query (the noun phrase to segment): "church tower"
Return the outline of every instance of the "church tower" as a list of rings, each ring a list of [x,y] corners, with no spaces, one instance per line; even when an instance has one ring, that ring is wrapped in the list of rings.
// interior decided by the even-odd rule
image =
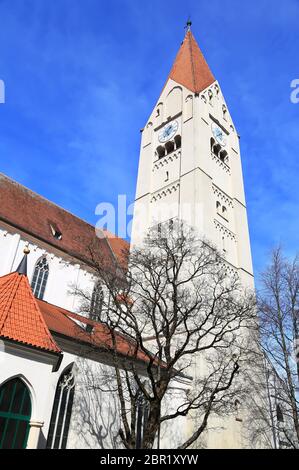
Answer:
[[[219,84],[213,75],[192,33],[188,22],[188,29],[161,94],[142,132],[142,137],[132,234],[132,245],[139,243],[149,227],[159,223],[171,223],[172,218],[179,217],[198,229],[199,233],[212,242],[221,250],[233,272],[237,271],[244,283],[249,286],[253,286],[253,276],[245,197],[244,192],[239,141],[239,137],[231,117]]]

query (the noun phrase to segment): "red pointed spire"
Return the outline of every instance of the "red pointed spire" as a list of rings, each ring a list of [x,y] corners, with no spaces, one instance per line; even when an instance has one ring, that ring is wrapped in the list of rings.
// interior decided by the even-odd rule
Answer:
[[[15,272],[7,275],[0,278],[0,337],[9,339],[24,344],[55,353],[62,352],[55,342],[45,322],[41,312],[31,290],[27,276],[19,272]]]
[[[184,86],[194,93],[198,93],[202,91],[213,83],[215,79],[198,45],[189,27],[186,34],[186,35],[177,55],[168,78],[169,78]]]

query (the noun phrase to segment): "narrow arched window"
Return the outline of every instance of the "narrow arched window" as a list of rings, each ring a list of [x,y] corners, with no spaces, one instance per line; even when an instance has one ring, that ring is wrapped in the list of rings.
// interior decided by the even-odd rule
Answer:
[[[38,261],[35,267],[35,268],[31,284],[32,290],[35,297],[39,299],[43,299],[45,291],[49,273],[49,267],[48,262],[46,257],[41,257]]]
[[[56,390],[53,407],[46,448],[59,449],[66,449],[68,436],[71,417],[74,398],[75,384],[75,380],[72,368],[71,366],[60,377]]]
[[[31,410],[31,403],[30,394],[28,388],[20,378],[15,378],[10,380],[0,387],[0,449],[22,449],[26,448],[30,428]]]
[[[93,290],[90,307],[90,317],[91,319],[96,321],[100,321],[103,307],[103,302],[104,298],[103,289],[100,283],[97,283],[94,288]]]
[[[181,147],[181,137],[182,136],[179,135],[175,136],[174,141],[175,141],[175,145],[176,149],[180,149]]]
[[[228,155],[226,151],[225,150],[221,150],[219,154],[219,157],[222,162],[227,163],[227,155]]]
[[[284,422],[284,418],[282,408],[280,404],[277,404],[276,410],[277,420],[279,422]]]
[[[164,157],[165,155],[165,147],[162,146],[158,146],[156,150],[157,154],[159,158],[159,159]]]

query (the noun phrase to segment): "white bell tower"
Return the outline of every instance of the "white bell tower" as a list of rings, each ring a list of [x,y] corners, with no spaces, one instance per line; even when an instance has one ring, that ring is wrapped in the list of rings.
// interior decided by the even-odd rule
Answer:
[[[253,286],[253,275],[241,162],[239,138],[220,88],[194,38],[189,26],[163,90],[142,132],[142,137],[134,215],[132,234],[132,245],[139,243],[150,226],[158,223],[170,221],[175,217],[181,218],[197,228],[201,234],[211,241],[221,250],[232,270],[238,271],[241,278],[246,285]]]

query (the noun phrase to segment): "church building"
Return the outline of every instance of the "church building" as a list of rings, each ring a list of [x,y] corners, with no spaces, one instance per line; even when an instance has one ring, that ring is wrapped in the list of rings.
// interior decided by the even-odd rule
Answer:
[[[101,238],[97,237],[94,227],[0,173],[0,441],[0,448],[112,448],[118,445],[117,436],[107,432],[115,426],[117,432],[118,408],[113,395],[100,400],[94,391],[90,393],[82,365],[86,357],[84,350],[93,348],[87,359],[98,369],[98,381],[111,365],[108,352],[113,350],[106,328],[98,321],[102,291],[96,280],[88,249],[92,244],[110,263],[124,263],[123,252],[130,248],[126,241],[103,231]],[[237,273],[245,286],[253,287],[253,275],[238,133],[219,85],[208,65],[188,25],[186,34],[160,96],[142,132],[142,136],[131,245],[139,244],[147,230],[155,224],[171,224],[174,218],[185,220],[219,248],[233,274]],[[208,447],[246,447],[240,439],[242,422],[233,419],[227,423],[227,428],[208,440]],[[80,303],[71,290],[75,287],[93,292],[89,316],[80,312]],[[128,339],[120,335],[116,346],[118,354],[129,357],[133,348]],[[142,367],[146,366],[146,357],[136,357]],[[92,404],[93,412],[87,413],[87,403]],[[162,447],[170,446],[166,439]]]

